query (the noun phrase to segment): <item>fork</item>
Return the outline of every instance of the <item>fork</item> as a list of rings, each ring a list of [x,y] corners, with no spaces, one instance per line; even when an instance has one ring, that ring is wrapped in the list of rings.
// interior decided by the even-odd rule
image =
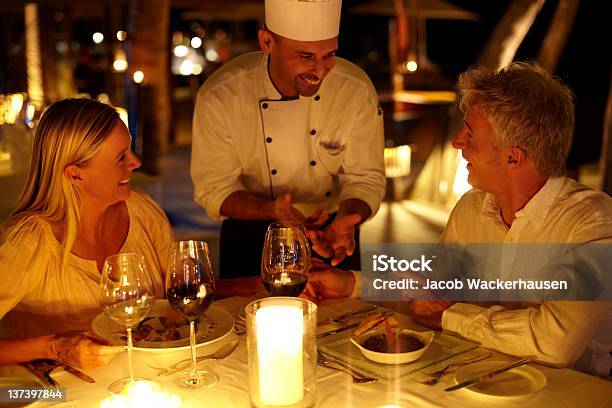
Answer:
[[[360,374],[355,371],[349,366],[342,362],[338,360],[333,359],[333,360],[329,358],[319,351],[317,353],[317,360],[318,364],[324,367],[335,370],[345,372],[351,375],[354,383],[369,383],[378,381],[378,378],[364,376]]]
[[[431,373],[425,373],[421,372],[431,378],[421,382],[424,384],[429,385],[433,385],[437,384],[444,375],[449,369],[454,368],[458,366],[469,364],[480,361],[487,358],[491,356],[491,352],[487,352],[480,355],[464,360],[453,363],[448,365],[441,369]]]

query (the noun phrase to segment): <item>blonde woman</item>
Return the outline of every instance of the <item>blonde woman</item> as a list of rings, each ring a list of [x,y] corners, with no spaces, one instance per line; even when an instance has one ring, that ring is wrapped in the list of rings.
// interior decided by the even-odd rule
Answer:
[[[32,159],[25,188],[17,206],[5,224],[4,239],[0,253],[0,315],[5,337],[0,339],[0,363],[14,363],[41,358],[49,358],[84,367],[93,367],[105,364],[123,348],[108,346],[82,330],[89,329],[93,317],[100,313],[99,292],[100,271],[107,256],[122,252],[136,252],[146,256],[157,297],[164,298],[163,274],[169,246],[173,239],[171,228],[162,210],[144,193],[130,187],[131,173],[142,164],[131,150],[131,136],[113,107],[91,100],[68,99],[52,104],[44,114],[36,130]]]

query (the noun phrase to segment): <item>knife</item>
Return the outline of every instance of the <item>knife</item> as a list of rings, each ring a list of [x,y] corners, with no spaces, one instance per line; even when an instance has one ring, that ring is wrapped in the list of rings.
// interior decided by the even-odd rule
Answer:
[[[317,335],[317,338],[321,338],[336,334],[340,332],[348,330],[353,328],[358,327],[361,322],[358,321],[348,325],[329,331],[321,333]]]
[[[499,368],[469,379],[453,386],[444,389],[444,391],[452,391],[463,388],[468,386],[487,381],[499,374],[507,371],[513,368],[521,366],[530,362],[530,359],[526,358],[526,359],[519,360]]]
[[[22,367],[23,366],[35,375],[41,380],[48,386],[53,387],[58,387],[59,385],[49,374],[56,366],[54,360],[46,360],[41,359],[28,362],[21,363]]]
[[[89,383],[95,383],[95,379],[86,374],[79,370],[71,366],[65,364],[61,366],[65,369],[64,370],[71,374],[72,374],[84,381],[88,382]]]
[[[356,311],[346,313],[334,318],[328,318],[317,323],[317,326],[328,325],[326,324],[334,323],[341,324],[346,321],[354,318],[361,317],[365,317],[371,314],[375,313],[378,306],[374,305],[371,305]]]

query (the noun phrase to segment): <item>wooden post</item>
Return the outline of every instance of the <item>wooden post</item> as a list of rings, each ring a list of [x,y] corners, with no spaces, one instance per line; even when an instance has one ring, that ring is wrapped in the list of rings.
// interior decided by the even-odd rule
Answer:
[[[543,5],[545,0],[515,0],[511,4],[500,21],[495,28],[488,42],[477,59],[477,65],[497,70],[502,68],[512,62],[517,50],[533,23],[536,17]]]
[[[548,73],[554,73],[562,53],[564,49],[573,26],[580,1],[578,0],[559,0],[552,20],[546,35],[543,41],[537,57],[537,61]]]
[[[170,0],[134,0],[130,2],[128,37],[128,60],[130,77],[138,70],[144,72],[144,79],[142,87],[147,89],[147,104],[138,108],[139,115],[138,119],[143,126],[142,142],[143,150],[143,162],[142,169],[147,173],[156,175],[161,172],[160,157],[167,151],[170,129],[171,113],[169,81],[169,56],[171,51],[169,44]]]
[[[600,172],[602,175],[602,182],[601,189],[608,194],[612,195],[612,75],[611,77],[604,121],[603,136],[600,165]]]
[[[26,50],[28,98],[34,105],[37,109],[41,109],[44,104],[43,74],[41,60],[40,32],[39,17],[39,6],[35,3],[27,3],[24,8],[25,24]]]

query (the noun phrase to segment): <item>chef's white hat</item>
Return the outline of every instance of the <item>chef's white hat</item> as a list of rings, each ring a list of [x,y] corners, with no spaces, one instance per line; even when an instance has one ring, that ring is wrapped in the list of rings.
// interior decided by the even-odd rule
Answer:
[[[266,25],[269,30],[283,37],[300,41],[316,41],[329,39],[338,36],[339,32],[341,5],[341,0],[265,0],[265,15]]]

